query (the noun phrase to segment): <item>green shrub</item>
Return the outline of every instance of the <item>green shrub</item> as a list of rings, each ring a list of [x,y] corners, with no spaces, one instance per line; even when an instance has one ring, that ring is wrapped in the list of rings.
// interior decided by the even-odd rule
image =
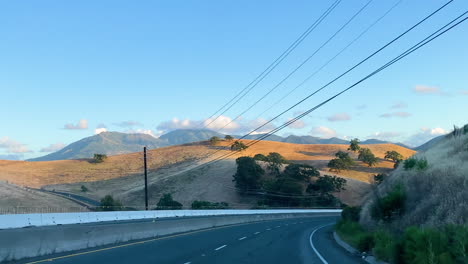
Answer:
[[[81,192],[88,192],[89,190],[86,186],[82,185],[81,186]]]
[[[357,250],[358,250],[361,252],[369,252],[374,246],[374,238],[372,234],[370,233],[363,233],[362,235],[358,236]]]
[[[183,206],[180,202],[173,200],[172,195],[168,193],[167,193],[162,196],[157,204],[156,210],[177,210],[182,209],[182,205]]]
[[[192,202],[191,207],[193,209],[225,209],[229,208],[229,207],[228,203],[224,202],[220,202],[220,203],[217,202],[201,201],[196,200]]]
[[[342,219],[349,221],[359,222],[360,216],[361,207],[357,206],[345,206],[347,207],[343,208],[341,215]]]
[[[373,235],[374,241],[374,245],[373,252],[376,258],[380,260],[389,261],[393,263],[397,262],[398,256],[398,247],[399,245],[397,239],[388,232],[382,230],[378,230]]]
[[[243,143],[239,141],[235,141],[231,146],[231,150],[234,151],[240,151],[244,150],[248,148],[248,146],[247,146]]]
[[[106,195],[105,197],[101,199],[100,204],[100,210],[105,211],[116,211],[123,210],[124,208],[119,200],[115,200],[111,195]]]
[[[427,169],[428,165],[428,164],[427,160],[423,158],[423,159],[414,158],[410,158],[404,161],[404,169],[406,170],[410,170],[414,168],[421,171]]]
[[[456,263],[451,255],[449,251],[449,241],[446,235],[443,233],[434,229],[429,229],[425,228],[423,229],[415,227],[410,227],[405,232],[403,240],[404,259],[405,263],[421,264],[434,263]]]
[[[341,239],[348,243],[352,246],[356,248],[357,248],[361,239],[366,233],[362,227],[356,222],[343,219],[340,219],[335,226],[335,229]]]
[[[371,215],[374,219],[378,220],[382,220],[386,222],[391,222],[395,218],[400,216],[404,213],[405,207],[406,195],[404,187],[402,184],[397,184],[399,185],[394,186],[392,190],[386,194],[386,196],[379,198],[377,198],[373,205],[371,209]]]

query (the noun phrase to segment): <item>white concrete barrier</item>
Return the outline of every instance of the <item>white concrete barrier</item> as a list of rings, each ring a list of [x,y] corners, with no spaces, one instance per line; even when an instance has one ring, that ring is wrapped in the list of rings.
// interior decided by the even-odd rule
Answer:
[[[123,211],[101,212],[60,213],[23,214],[5,215],[0,215],[0,229],[4,229],[19,228],[35,226],[44,226],[72,224],[128,220],[151,219],[176,217],[209,216],[238,215],[278,214],[287,214],[292,213],[296,214],[307,213],[340,213],[341,209],[279,209],[277,210],[166,210],[144,211]]]

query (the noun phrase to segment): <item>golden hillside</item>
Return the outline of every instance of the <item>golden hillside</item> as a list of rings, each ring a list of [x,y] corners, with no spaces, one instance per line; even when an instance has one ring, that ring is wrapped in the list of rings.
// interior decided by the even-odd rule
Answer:
[[[0,161],[0,179],[20,185],[35,187],[50,185],[108,180],[122,177],[143,174],[143,157],[142,152],[128,154],[110,156],[105,162],[97,164],[87,160],[69,160],[34,162],[18,161]],[[148,167],[151,173],[170,168],[174,171],[187,171],[201,163],[231,152],[228,148],[229,142],[222,142],[215,146],[211,146],[204,142],[160,148],[148,151]],[[295,162],[311,164],[322,170],[327,170],[326,165],[330,159],[334,158],[334,154],[340,150],[346,151],[348,145],[306,145],[267,141],[261,141],[246,150],[228,157],[233,160],[239,156],[252,156],[259,153],[266,154],[270,152],[278,152],[288,159]],[[370,176],[376,173],[387,172],[393,168],[393,163],[383,160],[385,151],[395,150],[407,157],[413,155],[415,151],[399,146],[391,144],[364,145],[371,149],[380,160],[379,164],[375,167],[369,168],[361,163],[357,164],[352,170],[340,173],[340,175],[362,181],[367,182]],[[241,140],[247,145],[252,140]]]

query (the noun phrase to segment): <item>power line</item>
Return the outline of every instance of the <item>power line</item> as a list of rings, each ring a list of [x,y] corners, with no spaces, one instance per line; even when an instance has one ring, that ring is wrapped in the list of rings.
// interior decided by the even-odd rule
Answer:
[[[379,22],[384,18],[395,8],[404,0],[400,0],[397,2],[392,6],[381,16],[370,25],[364,30],[355,38],[350,42],[335,55],[321,66],[315,71],[311,74],[298,85],[262,112],[255,118],[253,119],[257,119],[265,113],[272,109],[273,107],[278,105],[285,99],[295,91],[299,88],[301,87],[308,81],[317,74],[324,68],[337,58],[340,55],[364,35]]]
[[[310,60],[324,47],[332,40],[345,28],[368,6],[373,0],[370,0],[362,7],[350,18],[330,37],[319,47],[308,57],[301,63],[291,72],[265,94],[237,116],[226,124],[220,129],[217,131],[221,130],[239,118],[254,107],[274,91],[280,86],[294,74],[301,68]]]
[[[247,146],[249,147],[259,142],[263,139],[271,135],[288,126],[306,115],[307,115],[351,89],[378,73],[397,62],[405,57],[439,37],[452,29],[462,23],[466,21],[468,18],[466,17],[460,21],[451,26],[449,25],[452,24],[461,17],[468,13],[466,10],[465,12],[436,31],[407,50],[385,64],[379,68],[358,81],[352,85],[319,104],[282,125],[266,134],[251,142]],[[204,164],[212,164],[220,160],[224,159],[228,157],[236,154],[234,151],[233,153],[229,153],[222,156]]]
[[[332,80],[314,92],[304,98],[290,107],[268,121],[262,125],[258,127],[242,137],[240,139],[244,138],[249,135],[262,128],[266,125],[277,119],[285,113],[289,111],[305,101],[341,78],[368,60],[376,55],[399,39],[430,18],[448,5],[454,1],[450,0],[439,8],[414,25],[386,44],[361,61]]]
[[[240,138],[238,139],[243,139],[250,135],[256,131],[264,127],[284,114],[297,106],[327,87],[341,78],[368,60],[373,57],[405,35],[433,16],[454,1],[451,0],[446,3],[421,20],[396,37],[390,41],[356,64],[320,88],[299,101],[282,112],[248,133]],[[219,150],[209,155],[210,156],[214,155],[221,150]]]
[[[214,122],[225,113],[229,110],[244,97],[254,88],[272,71],[298,46],[305,40],[308,36],[335,8],[339,5],[342,0],[336,0],[324,13],[307,28],[305,32],[304,32],[277,58],[259,75],[244,88],[235,96],[224,105],[220,108],[212,115],[206,120],[210,120],[212,118],[216,115],[216,117],[203,127],[205,128]],[[221,112],[221,114],[217,115],[225,106],[229,106]]]

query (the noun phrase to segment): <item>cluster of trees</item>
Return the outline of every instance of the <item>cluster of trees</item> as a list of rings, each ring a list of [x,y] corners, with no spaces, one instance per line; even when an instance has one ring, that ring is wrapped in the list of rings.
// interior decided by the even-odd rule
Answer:
[[[217,136],[214,136],[210,138],[209,141],[211,145],[216,145],[221,141],[223,140]],[[226,135],[224,138],[224,140],[230,142],[234,140],[234,139],[235,138],[230,135]]]
[[[350,141],[350,145],[348,150],[358,154],[357,160],[361,161],[371,167],[375,166],[378,162],[378,158],[374,154],[369,148],[363,148],[359,145],[360,143],[359,139],[355,138]],[[353,159],[348,152],[340,151],[335,154],[336,158],[332,159],[328,164],[328,167],[333,171],[339,172],[343,170],[348,170],[355,164]],[[403,156],[396,151],[387,151],[384,158],[395,162],[395,169],[403,160]]]
[[[340,202],[330,193],[343,190],[347,180],[338,177],[326,175],[322,176],[316,168],[310,165],[289,163],[281,154],[272,152],[266,156],[262,154],[258,154],[253,157],[240,157],[236,160],[237,170],[233,177],[237,188],[243,193],[259,195],[263,195],[264,198],[258,203],[262,206],[288,207],[295,206],[339,206]],[[266,162],[266,170],[260,165],[256,161]],[[281,172],[282,165],[286,165],[282,171]]]

